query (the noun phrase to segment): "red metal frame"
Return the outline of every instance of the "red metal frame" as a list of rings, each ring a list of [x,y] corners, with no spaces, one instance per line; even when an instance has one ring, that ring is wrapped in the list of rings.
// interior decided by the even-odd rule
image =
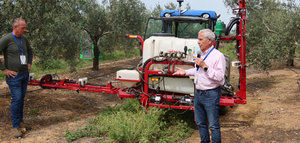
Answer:
[[[240,18],[239,24],[238,27],[239,27],[238,32],[239,34],[234,37],[221,37],[220,40],[231,41],[237,40],[238,42],[239,54],[238,52],[239,58],[240,63],[241,61],[241,65],[239,68],[239,84],[240,90],[235,92],[235,93],[240,99],[241,100],[237,100],[236,103],[241,104],[245,104],[247,103],[246,96],[246,67],[247,69],[246,60],[246,5],[245,0],[239,0],[239,8],[232,10],[238,10],[238,13],[236,13]]]
[[[139,39],[141,44],[141,49],[143,53],[143,51],[144,41],[142,37],[138,35],[133,35],[127,34],[126,37],[129,38],[134,38]]]
[[[181,95],[155,93],[149,90],[149,75],[167,76],[171,76],[175,71],[175,65],[189,65],[193,66],[193,64],[184,63],[179,61],[165,60],[167,61],[151,61],[147,63],[143,70],[142,68],[136,70],[143,71],[143,81],[133,80],[129,80],[115,79],[120,81],[143,82],[143,86],[137,87],[137,92],[133,92],[128,89],[124,88],[113,87],[111,82],[105,86],[95,85],[89,84],[81,86],[78,82],[71,81],[67,79],[57,80],[46,80],[42,81],[32,80],[29,81],[29,85],[34,86],[41,86],[45,88],[61,89],[65,89],[74,90],[78,92],[81,91],[96,92],[112,94],[116,94],[121,98],[140,98],[140,102],[143,106],[148,107],[156,107],[178,109],[190,110],[194,110],[193,106],[184,104],[176,105],[179,100],[174,98],[174,96],[178,97],[182,97],[185,95]],[[240,90],[235,92],[235,96],[234,94],[233,97],[226,97],[221,95],[220,105],[227,106],[233,106],[236,104],[247,104],[246,97],[246,40],[246,9],[245,0],[239,0],[239,8],[233,10],[238,10],[238,15],[240,18],[238,33],[240,33],[234,37],[220,37],[219,41],[220,40],[231,41],[238,40],[239,56],[239,60],[241,63],[241,67],[239,68],[240,80],[239,84],[240,86]],[[161,71],[150,70],[150,67],[154,64],[163,64],[168,65],[168,69],[166,73],[164,73]],[[150,101],[150,96],[161,96],[161,100],[166,102],[170,104],[167,104],[164,102],[158,103],[154,103]],[[129,38],[136,38],[140,40],[141,44],[142,52],[143,50],[144,41],[141,36],[135,35],[131,35],[127,34],[126,37]]]

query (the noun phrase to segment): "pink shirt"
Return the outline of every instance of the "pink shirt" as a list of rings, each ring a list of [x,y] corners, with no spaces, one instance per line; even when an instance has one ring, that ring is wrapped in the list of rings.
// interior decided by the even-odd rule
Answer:
[[[226,67],[226,61],[224,56],[221,52],[216,49],[214,49],[207,57],[204,62],[205,62],[208,68],[209,69],[205,72],[200,66],[198,70],[198,72],[196,67],[188,70],[186,70],[186,75],[189,76],[195,76],[196,89],[203,90],[213,89],[224,84],[225,80],[224,78]],[[213,47],[212,45],[212,47],[201,53],[201,58],[203,59],[209,52]]]

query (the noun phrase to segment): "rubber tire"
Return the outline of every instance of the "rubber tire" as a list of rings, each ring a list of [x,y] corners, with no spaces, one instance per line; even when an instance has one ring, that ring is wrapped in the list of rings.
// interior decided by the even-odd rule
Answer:
[[[231,67],[230,56],[228,55],[223,55],[225,56],[226,64],[225,77],[224,75],[225,80],[225,84],[226,83],[230,82],[230,71]]]
[[[45,75],[41,78],[40,83],[41,88],[45,89],[49,89],[52,87],[46,87],[42,85],[47,82],[51,82],[53,79],[53,78],[52,74],[47,74]]]
[[[223,96],[231,96],[224,86],[226,84],[230,83],[230,73],[231,65],[230,56],[228,55],[223,55],[225,56],[226,64],[226,68],[224,77],[225,81],[223,86],[221,87],[221,91]]]

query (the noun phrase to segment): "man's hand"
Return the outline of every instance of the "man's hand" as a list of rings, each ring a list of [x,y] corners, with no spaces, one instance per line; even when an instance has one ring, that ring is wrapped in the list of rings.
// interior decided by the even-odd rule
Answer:
[[[176,67],[177,70],[179,70],[172,74],[175,75],[185,75],[186,73],[184,69]]]
[[[31,70],[31,64],[26,65],[28,66],[28,72],[32,71]]]
[[[196,58],[195,60],[195,64],[202,68],[207,67],[207,66],[203,59],[199,58]]]
[[[13,77],[14,79],[17,74],[15,71],[10,71],[12,70],[5,69],[4,71],[3,69],[3,74],[7,76],[8,78]]]

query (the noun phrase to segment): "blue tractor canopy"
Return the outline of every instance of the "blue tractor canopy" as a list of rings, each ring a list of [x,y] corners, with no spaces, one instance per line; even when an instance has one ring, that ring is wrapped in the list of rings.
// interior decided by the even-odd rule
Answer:
[[[198,10],[181,10],[181,12],[180,12],[177,10],[164,10],[166,11],[162,11],[160,17],[162,18],[166,17],[181,16],[190,16],[206,18],[213,19],[217,19],[217,17],[215,11]]]

